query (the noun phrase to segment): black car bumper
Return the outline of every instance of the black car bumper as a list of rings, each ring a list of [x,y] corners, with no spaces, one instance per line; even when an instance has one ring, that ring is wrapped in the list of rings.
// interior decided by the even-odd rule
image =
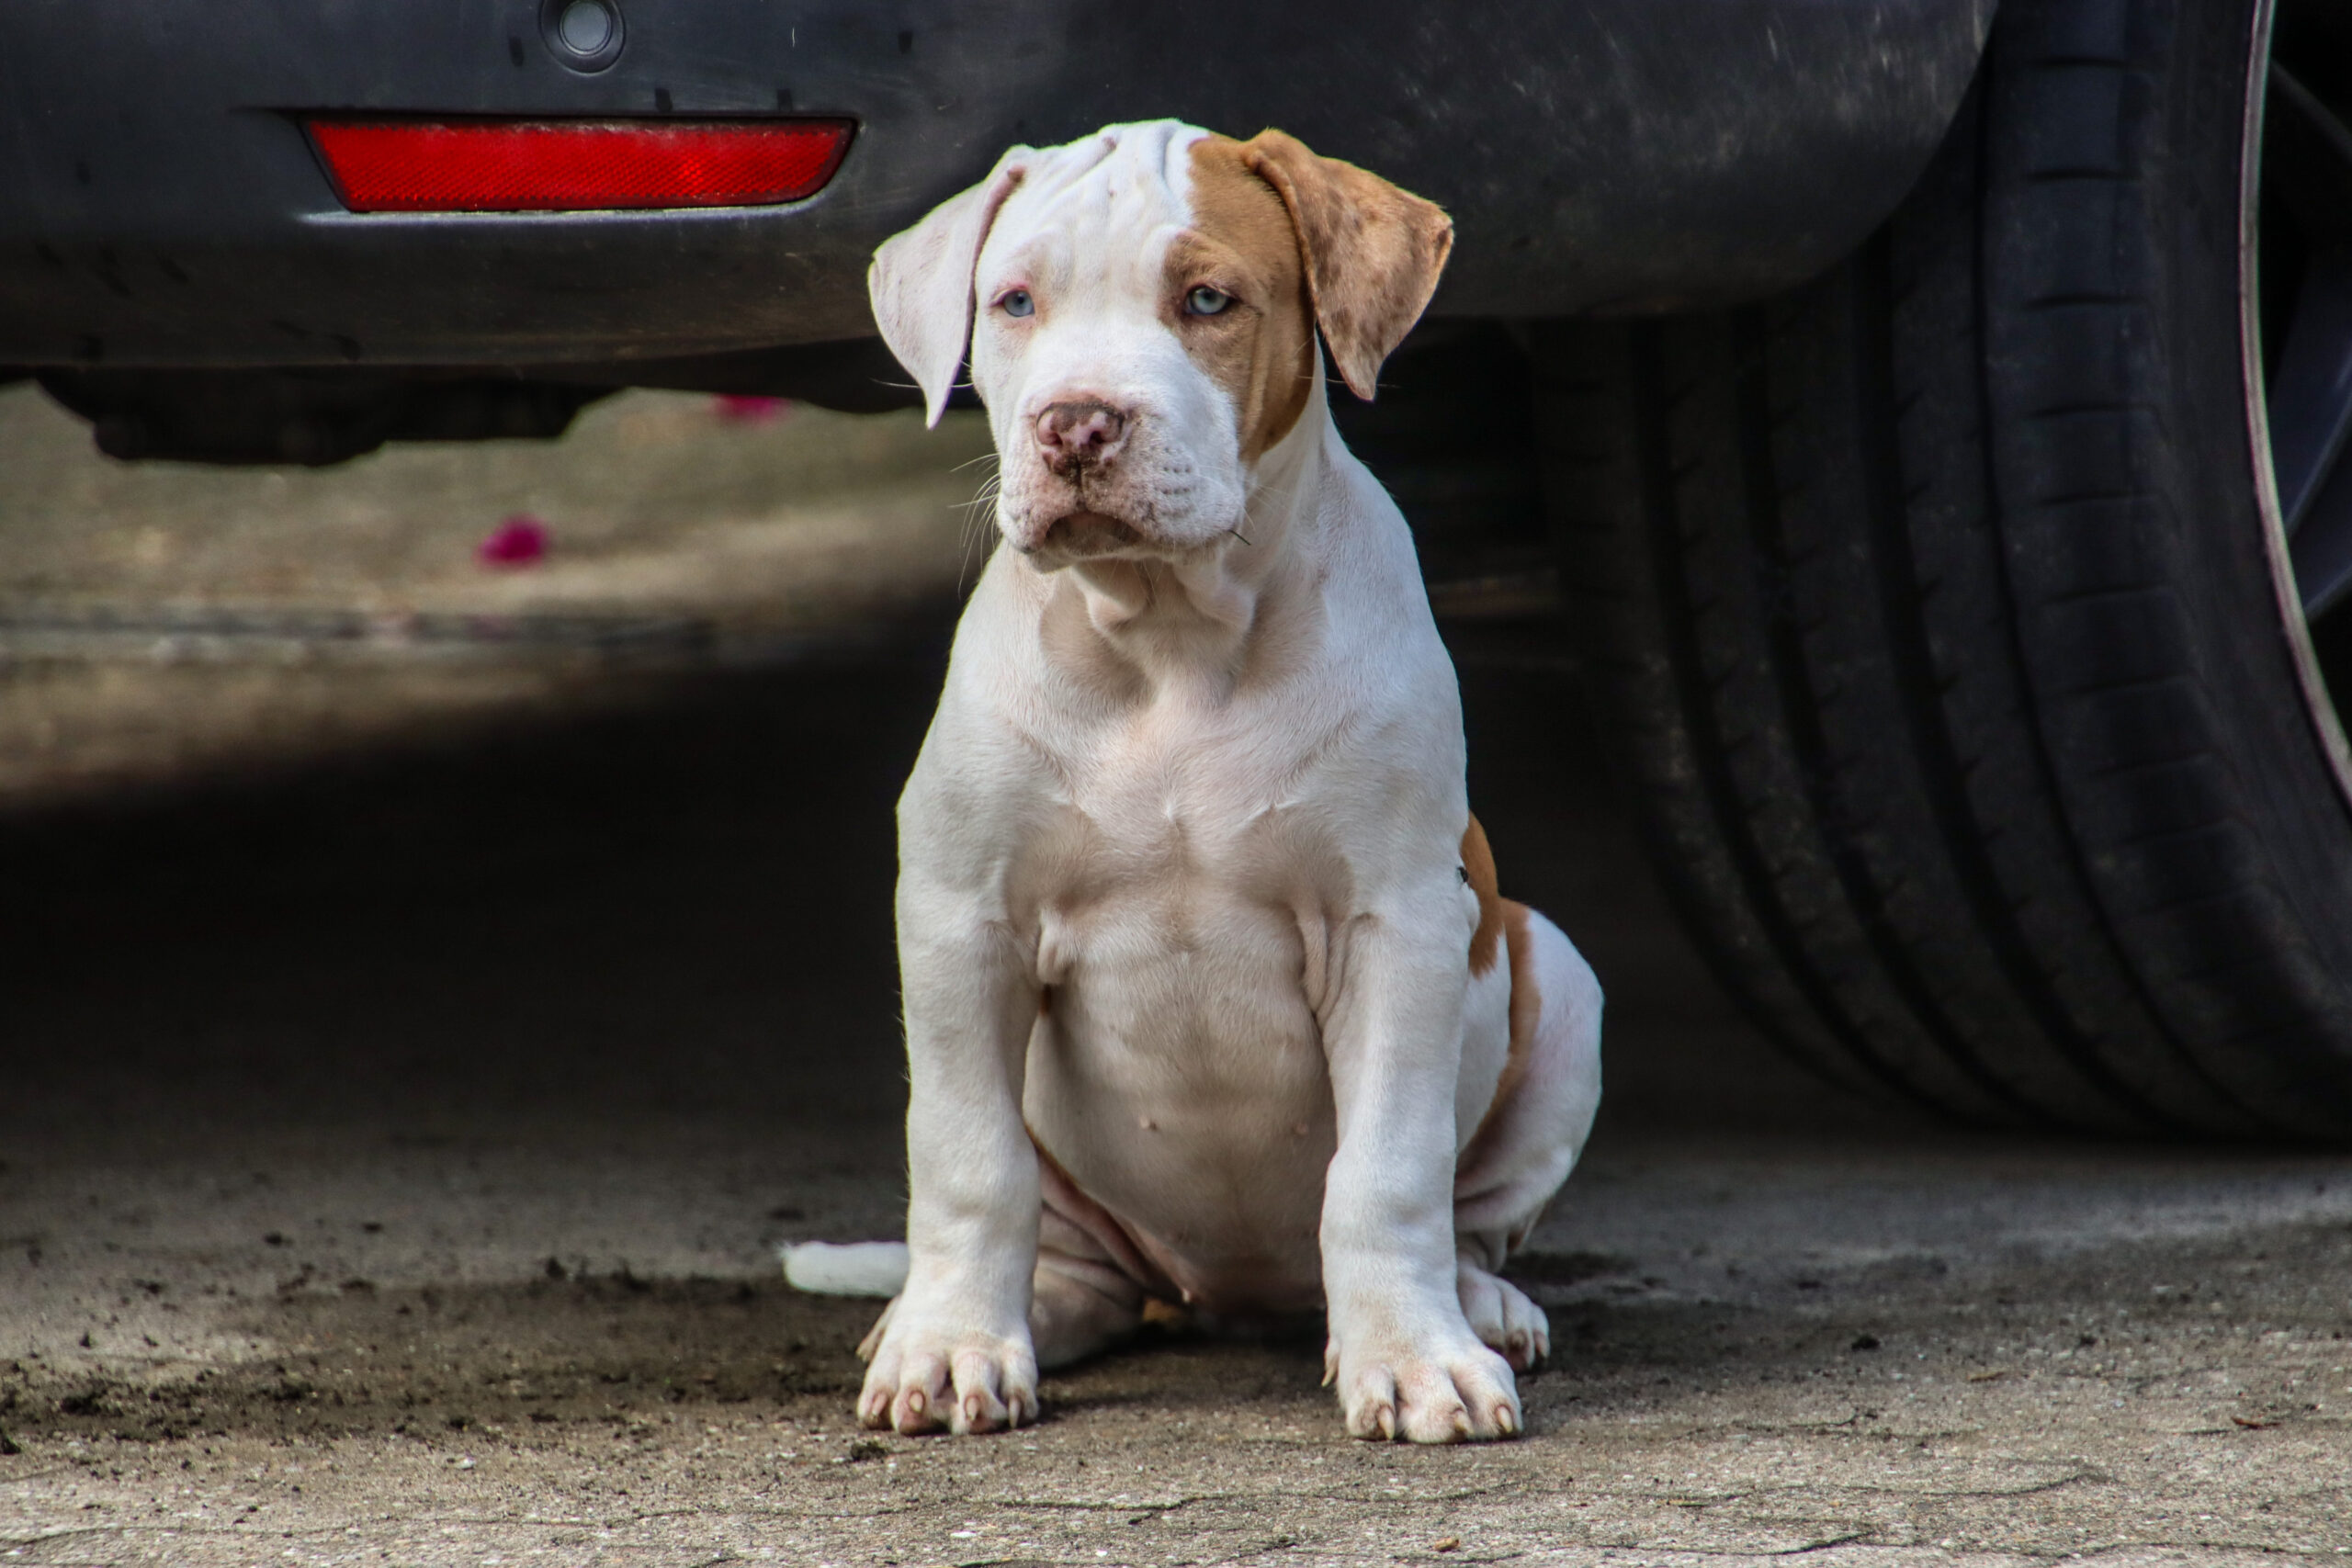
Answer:
[[[1064,141],[1112,120],[1176,116],[1243,135],[1274,123],[1446,204],[1460,238],[1441,311],[1511,315],[1655,308],[1752,295],[1800,279],[1852,246],[1898,200],[1938,141],[1974,68],[1992,0],[1596,0],[1544,8],[1484,1],[1280,5],[1159,0],[625,0],[627,46],[605,70],[573,70],[542,37],[537,0],[243,0],[235,6],[155,6],[149,0],[20,0],[0,12],[0,366],[606,366],[615,375],[679,361],[871,333],[862,279],[872,246],[983,173],[1007,143]],[[531,116],[841,115],[857,122],[856,140],[832,184],[808,201],[772,208],[518,215],[356,215],[343,209],[298,120],[314,109]]]

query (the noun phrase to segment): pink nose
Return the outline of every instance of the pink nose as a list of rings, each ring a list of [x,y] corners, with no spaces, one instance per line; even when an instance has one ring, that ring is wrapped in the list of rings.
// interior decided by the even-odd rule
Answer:
[[[1035,439],[1047,466],[1057,474],[1069,474],[1080,468],[1107,463],[1118,453],[1128,424],[1128,415],[1100,400],[1083,400],[1055,402],[1040,412],[1035,423]]]

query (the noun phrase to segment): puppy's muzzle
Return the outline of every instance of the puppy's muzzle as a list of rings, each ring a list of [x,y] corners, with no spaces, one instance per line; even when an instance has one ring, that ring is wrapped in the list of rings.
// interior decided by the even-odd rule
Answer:
[[[1032,428],[1040,455],[1046,467],[1058,477],[1074,478],[1085,469],[1099,468],[1111,463],[1121,450],[1133,422],[1130,414],[1107,403],[1091,400],[1057,401],[1040,412]]]

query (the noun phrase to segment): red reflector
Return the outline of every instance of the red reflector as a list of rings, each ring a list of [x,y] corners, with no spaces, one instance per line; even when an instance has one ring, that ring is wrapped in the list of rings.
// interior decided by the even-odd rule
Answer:
[[[354,211],[532,211],[767,205],[806,198],[823,187],[838,167],[853,131],[847,120],[370,121],[311,119],[307,126],[347,207]]]

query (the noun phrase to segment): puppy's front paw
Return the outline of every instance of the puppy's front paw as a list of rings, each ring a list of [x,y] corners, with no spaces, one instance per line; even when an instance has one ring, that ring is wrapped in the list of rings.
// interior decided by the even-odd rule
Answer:
[[[1021,1427],[1035,1421],[1039,1408],[1035,1357],[1026,1328],[1010,1336],[927,1326],[894,1303],[881,1324],[857,1408],[863,1425],[911,1436],[945,1427],[959,1435],[983,1433]]]
[[[1513,1284],[1464,1259],[1458,1264],[1458,1292],[1463,1310],[1474,1334],[1485,1344],[1503,1356],[1516,1371],[1528,1371],[1549,1355],[1548,1319],[1544,1312]]]
[[[1327,1353],[1327,1381],[1337,1381],[1348,1433],[1356,1438],[1436,1443],[1492,1440],[1518,1436],[1522,1428],[1521,1412],[1510,1369],[1498,1355],[1468,1335],[1460,1335],[1426,1345],[1333,1346]]]

